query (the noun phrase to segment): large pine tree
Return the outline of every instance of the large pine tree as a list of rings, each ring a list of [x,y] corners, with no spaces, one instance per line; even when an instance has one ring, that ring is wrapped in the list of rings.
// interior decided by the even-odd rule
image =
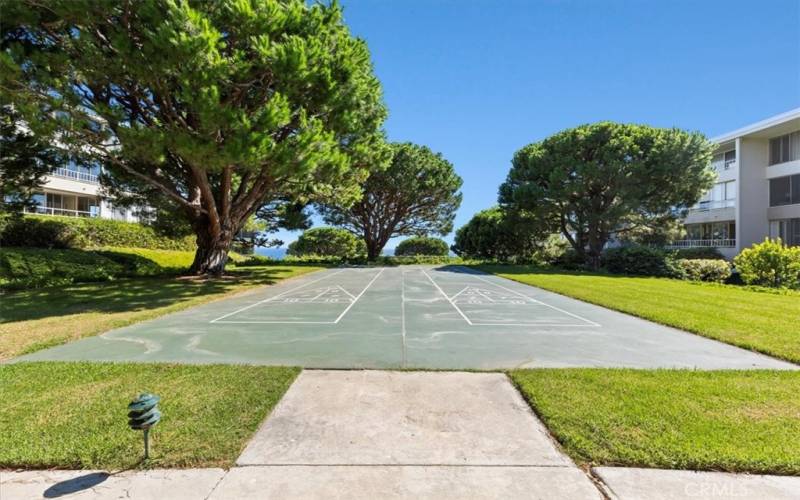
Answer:
[[[57,125],[60,140],[75,152],[105,165],[116,177],[116,186],[166,200],[188,220],[197,236],[198,250],[190,272],[197,274],[222,273],[234,235],[259,208],[278,198],[303,202],[333,200],[345,206],[356,200],[369,169],[380,167],[384,153],[380,128],[386,113],[365,42],[350,36],[338,5],[308,4],[301,0],[123,0],[107,1],[53,0],[46,2],[15,0],[2,2],[2,57],[0,61],[0,90],[29,120],[32,129],[46,125],[34,119],[45,111],[51,125]]]

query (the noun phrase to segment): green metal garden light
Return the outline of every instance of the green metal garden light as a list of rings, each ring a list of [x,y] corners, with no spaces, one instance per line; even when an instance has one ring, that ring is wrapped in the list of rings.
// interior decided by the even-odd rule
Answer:
[[[149,459],[149,429],[158,423],[161,417],[161,413],[157,406],[161,397],[148,393],[142,393],[128,405],[129,426],[134,430],[143,430],[144,434],[144,446],[145,448],[144,459]]]

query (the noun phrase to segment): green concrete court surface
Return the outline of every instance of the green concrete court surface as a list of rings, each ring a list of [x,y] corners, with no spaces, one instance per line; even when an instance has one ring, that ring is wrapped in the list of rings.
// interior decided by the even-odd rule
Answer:
[[[84,360],[291,365],[320,368],[388,368],[499,369],[529,367],[675,367],[709,369],[759,368],[796,369],[795,365],[573,299],[460,266],[405,266],[393,268],[349,268],[329,269],[264,288],[21,357],[16,360]]]

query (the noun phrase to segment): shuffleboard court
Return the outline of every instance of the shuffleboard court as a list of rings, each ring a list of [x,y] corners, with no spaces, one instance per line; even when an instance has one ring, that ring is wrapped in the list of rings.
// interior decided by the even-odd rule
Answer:
[[[22,360],[82,360],[289,365],[320,368],[398,368],[497,369],[524,367],[687,367],[703,369],[798,368],[792,364],[505,279],[458,266],[407,266],[391,268],[344,268],[321,271],[275,285],[18,358]]]

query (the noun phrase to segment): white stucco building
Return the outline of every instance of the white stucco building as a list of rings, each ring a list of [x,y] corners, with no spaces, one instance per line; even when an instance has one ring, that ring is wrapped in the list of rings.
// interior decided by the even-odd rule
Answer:
[[[35,207],[26,209],[25,212],[46,215],[52,215],[86,217],[99,217],[138,223],[138,218],[134,210],[130,208],[114,207],[110,201],[101,197],[98,176],[101,168],[97,167],[89,168],[70,163],[56,169],[51,175],[47,176],[41,190],[34,195]]]
[[[800,245],[800,107],[781,114],[711,139],[718,145],[713,162],[718,178],[714,186],[699,203],[690,209],[684,221],[687,234],[685,239],[674,243],[674,247],[715,247],[730,259],[742,250],[769,237],[779,237],[788,245]]]

